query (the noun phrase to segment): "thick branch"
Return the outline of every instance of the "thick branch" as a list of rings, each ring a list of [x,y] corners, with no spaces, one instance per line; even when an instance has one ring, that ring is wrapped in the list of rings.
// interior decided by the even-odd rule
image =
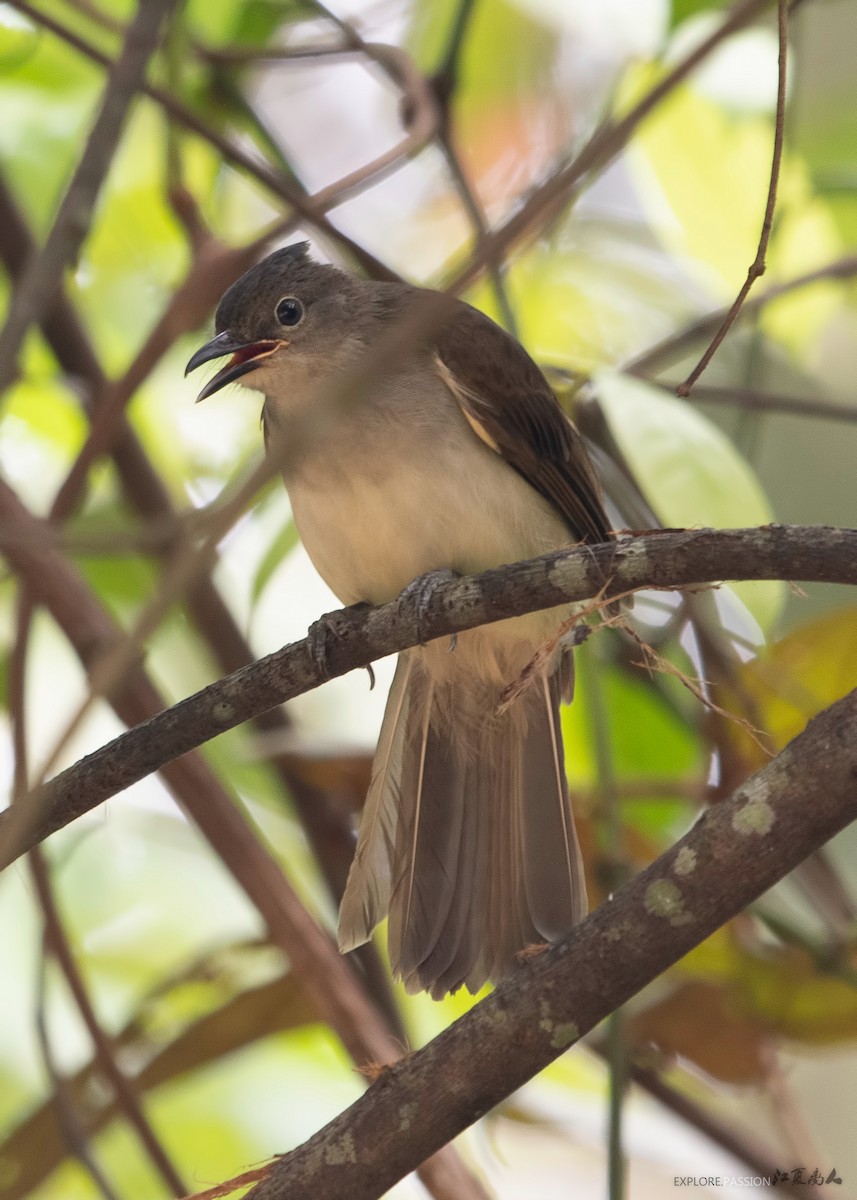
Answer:
[[[734,579],[777,579],[857,584],[857,530],[772,525],[756,529],[660,531],[611,543],[562,551],[438,587],[421,619],[412,602],[396,602],[368,611],[342,610],[331,619],[326,674],[316,667],[307,641],[296,642],[220,680],[125,733],[58,775],[30,800],[26,835],[12,841],[9,835],[10,814],[0,815],[0,869],[49,835],[113,795],[222,732],[318,685],[326,677],[335,677],[417,643],[531,611],[598,596],[609,580],[611,593],[646,587],[680,587]],[[11,563],[30,578],[37,598],[51,608],[51,593],[65,585],[55,572],[35,569],[31,559],[40,553],[37,536],[15,541],[3,547]]]
[[[384,1073],[363,1097],[302,1146],[276,1163],[268,1179],[248,1193],[252,1200],[309,1200],[323,1194],[328,1200],[375,1200],[436,1148],[443,1145],[525,1083],[609,1014],[754,900],[857,816],[857,689],[820,715],[777,758],[738,789],[730,800],[707,809],[686,836],[559,943],[521,965],[519,972],[422,1050]]]

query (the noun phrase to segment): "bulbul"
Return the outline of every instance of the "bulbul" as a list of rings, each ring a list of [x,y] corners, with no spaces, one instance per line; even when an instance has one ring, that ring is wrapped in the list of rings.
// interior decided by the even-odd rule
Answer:
[[[228,355],[229,360],[200,392],[201,400],[233,381],[262,393],[265,443],[278,454],[299,535],[318,572],[344,604],[390,602],[417,579],[442,568],[467,575],[581,542],[603,542],[611,537],[600,488],[580,434],[561,409],[537,365],[514,339],[474,307],[448,297],[420,326],[420,302],[441,298],[405,283],[367,282],[312,260],[302,242],[279,250],[248,271],[223,296],[216,313],[216,336],[191,358],[187,370]],[[384,717],[354,858],[340,910],[339,943],[343,953],[365,942],[387,914],[390,963],[411,991],[426,989],[437,999],[465,984],[471,992],[510,973],[522,948],[559,938],[586,914],[585,885],[566,783],[559,708],[573,693],[572,653],[561,648],[510,704],[500,704],[505,692],[570,613],[557,609],[503,621],[400,653]],[[392,343],[397,325],[417,313],[407,345]],[[366,380],[373,353],[384,364]]]

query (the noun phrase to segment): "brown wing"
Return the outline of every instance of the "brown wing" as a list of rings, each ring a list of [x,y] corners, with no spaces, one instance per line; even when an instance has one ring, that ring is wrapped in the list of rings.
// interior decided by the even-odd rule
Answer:
[[[577,540],[604,542],[612,536],[604,509],[600,486],[580,433],[562,410],[541,371],[523,348],[494,322],[463,302],[436,342],[438,371],[476,433],[559,511]]]

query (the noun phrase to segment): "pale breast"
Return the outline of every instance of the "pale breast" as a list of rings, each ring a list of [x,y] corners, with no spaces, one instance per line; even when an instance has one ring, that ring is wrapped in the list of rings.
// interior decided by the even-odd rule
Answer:
[[[344,604],[361,600],[378,603],[392,599],[417,576],[444,566],[465,574],[533,556],[572,542],[571,535],[558,513],[497,454],[476,437],[447,391],[440,384],[417,404],[410,395],[400,396],[393,415],[386,420],[382,406],[372,417],[330,439],[324,455],[317,455],[287,482],[299,535],[317,570]]]

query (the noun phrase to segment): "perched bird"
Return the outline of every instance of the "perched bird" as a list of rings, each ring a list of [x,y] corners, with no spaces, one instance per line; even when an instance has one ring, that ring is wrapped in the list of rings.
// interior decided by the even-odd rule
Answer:
[[[191,358],[187,370],[229,354],[229,360],[202,390],[200,400],[235,381],[262,393],[266,444],[278,456],[300,537],[317,570],[343,604],[394,600],[413,580],[440,569],[470,574],[584,541],[595,543],[611,538],[598,481],[579,433],[562,411],[539,368],[516,340],[468,304],[405,284],[365,281],[311,260],[306,242],[280,249],[247,272],[224,294],[216,312],[216,336]],[[420,646],[400,654],[385,713],[354,859],[341,907],[338,942],[344,952],[364,943],[387,914],[390,960],[410,991],[424,989],[438,998],[464,984],[472,991],[511,972],[523,947],[559,938],[586,914],[585,887],[565,776],[559,706],[573,694],[572,655],[560,647],[541,673],[505,707],[500,698],[570,613],[556,608],[487,626]],[[407,343],[394,336],[409,321]]]

